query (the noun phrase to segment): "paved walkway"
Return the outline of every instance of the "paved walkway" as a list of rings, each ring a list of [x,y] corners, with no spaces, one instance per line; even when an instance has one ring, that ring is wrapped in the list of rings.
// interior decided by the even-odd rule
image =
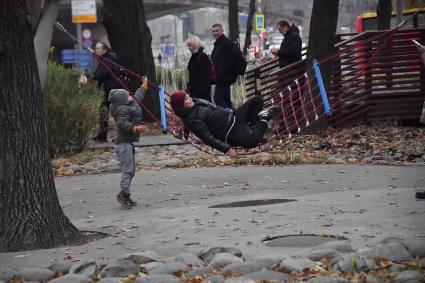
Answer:
[[[133,251],[153,250],[164,256],[175,255],[182,251],[195,252],[214,246],[226,246],[239,247],[246,257],[266,255],[303,253],[303,248],[271,248],[262,244],[262,239],[267,236],[304,233],[323,233],[346,236],[356,248],[373,244],[389,236],[412,240],[425,238],[425,202],[416,200],[413,192],[425,186],[424,166],[303,165],[304,166],[258,167],[253,166],[187,169],[143,170],[137,173],[132,186],[134,191],[133,195],[140,205],[131,210],[123,210],[115,201],[120,175],[115,173],[56,178],[58,194],[65,213],[79,229],[106,232],[112,236],[92,243],[75,247],[62,247],[53,249],[0,254],[0,266],[28,267],[35,266],[47,266],[49,261],[71,256],[75,259],[81,258],[108,259]],[[272,205],[235,208],[209,208],[209,206],[235,201],[262,199],[267,198],[289,198],[297,201]]]

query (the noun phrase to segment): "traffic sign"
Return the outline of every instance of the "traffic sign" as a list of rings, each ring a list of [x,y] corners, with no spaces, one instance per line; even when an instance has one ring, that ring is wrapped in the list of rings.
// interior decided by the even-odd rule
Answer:
[[[264,14],[256,14],[255,17],[255,27],[256,31],[261,31],[265,29],[264,16]]]
[[[71,5],[72,3],[72,21],[75,23],[93,23],[97,22],[96,7],[96,0],[72,0]]]
[[[161,47],[161,49],[162,53],[166,56],[171,56],[173,55],[175,50],[174,45],[168,44],[166,45]]]
[[[90,29],[84,29],[82,34],[83,38],[87,39],[91,37],[91,33]]]
[[[64,64],[75,64],[80,68],[90,68],[92,65],[92,55],[89,51],[85,50],[68,49],[64,49],[61,53],[61,57],[63,65]]]

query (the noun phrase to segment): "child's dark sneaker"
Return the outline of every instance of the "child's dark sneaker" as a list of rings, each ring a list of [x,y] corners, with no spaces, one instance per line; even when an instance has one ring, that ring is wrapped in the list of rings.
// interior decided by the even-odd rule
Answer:
[[[276,115],[280,113],[280,107],[278,106],[272,106],[268,108],[263,110],[258,113],[258,116],[260,120],[267,120],[267,121],[271,119],[276,116]]]
[[[131,206],[137,206],[137,202],[133,201],[130,196],[130,193],[124,193],[124,195],[127,200],[127,201],[130,205]]]
[[[118,202],[124,207],[131,210],[132,206],[129,201],[128,197],[126,197],[126,193],[120,192],[117,196],[117,198],[116,196]],[[128,192],[127,194],[129,195]]]

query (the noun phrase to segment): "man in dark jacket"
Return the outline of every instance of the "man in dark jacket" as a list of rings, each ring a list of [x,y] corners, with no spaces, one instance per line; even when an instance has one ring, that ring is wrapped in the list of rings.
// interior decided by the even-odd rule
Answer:
[[[421,54],[421,57],[422,63],[425,67],[425,46],[418,44],[420,45],[416,45],[418,49],[418,50]],[[422,191],[417,191],[415,195],[417,199],[425,199],[425,190],[420,190]],[[420,119],[420,123],[424,124],[425,126],[425,100],[423,104],[422,113]],[[414,43],[417,44],[417,42]]]
[[[214,44],[214,48],[211,55],[212,60],[215,65],[216,74],[216,78],[215,83],[216,83],[214,99],[215,104],[222,107],[227,108],[232,108],[232,105],[230,93],[230,85],[236,81],[237,75],[233,70],[233,66],[235,58],[236,46],[234,43],[223,34],[224,30],[221,24],[214,24],[212,27],[213,36],[216,40]]]
[[[144,77],[143,85],[138,89],[132,98],[127,91],[122,89],[114,89],[110,91],[109,99],[108,99],[111,104],[109,109],[116,122],[117,126],[116,146],[115,150],[121,167],[121,180],[120,184],[121,190],[117,197],[117,201],[126,208],[131,208],[138,204],[130,198],[130,187],[131,181],[134,176],[136,167],[135,160],[135,151],[133,143],[139,141],[140,135],[146,128],[146,127],[142,125],[142,110],[139,104],[143,101],[147,87],[147,79]]]
[[[215,149],[227,154],[234,159],[238,156],[237,152],[233,147],[239,147],[252,148],[263,142],[263,135],[267,129],[268,121],[280,112],[280,107],[274,106],[263,110],[264,102],[261,96],[255,96],[246,102],[236,110],[220,107],[201,99],[193,99],[184,92],[176,92],[171,95],[170,102],[173,110],[182,120],[185,126],[204,142]]]
[[[273,54],[279,57],[279,68],[283,68],[296,62],[302,60],[302,54],[301,56],[302,46],[302,41],[300,36],[298,27],[294,24],[290,25],[286,20],[280,20],[277,25],[277,30],[284,35],[284,39],[283,39],[279,50],[272,50]]]
[[[123,87],[121,84],[109,71],[101,62],[98,62],[97,68],[92,79],[98,81],[99,85],[103,87],[104,93],[104,99],[102,103],[101,110],[101,114],[99,130],[95,140],[102,142],[107,142],[108,118],[107,111],[108,111],[110,103],[108,100],[110,90],[115,89],[122,89]],[[112,64],[108,60],[117,61],[117,55],[111,51],[110,47],[104,42],[98,42],[95,47],[95,53],[103,58],[108,59],[103,61],[112,71],[117,71],[117,67]]]

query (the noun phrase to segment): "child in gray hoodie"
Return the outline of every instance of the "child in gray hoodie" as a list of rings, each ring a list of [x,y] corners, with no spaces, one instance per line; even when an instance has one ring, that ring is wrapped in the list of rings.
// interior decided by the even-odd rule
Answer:
[[[119,160],[121,169],[121,180],[120,184],[121,190],[117,197],[117,201],[124,207],[129,209],[138,204],[130,198],[130,185],[135,173],[135,151],[133,143],[139,141],[140,135],[146,128],[146,126],[142,125],[142,110],[139,104],[143,101],[147,87],[147,80],[145,76],[142,86],[136,91],[134,96],[130,96],[126,90],[122,89],[112,89],[109,94],[109,101],[111,104],[109,110],[116,122],[117,126],[116,146],[115,151]]]

